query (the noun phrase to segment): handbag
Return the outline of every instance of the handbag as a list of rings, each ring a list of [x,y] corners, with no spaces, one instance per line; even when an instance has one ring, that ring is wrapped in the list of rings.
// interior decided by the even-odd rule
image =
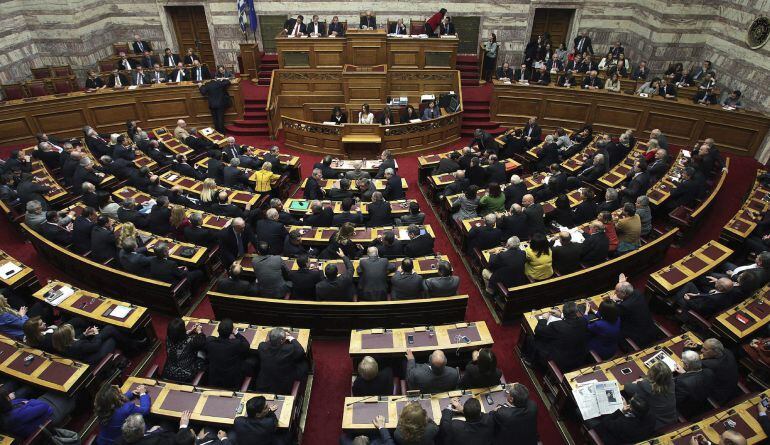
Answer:
[[[52,444],[57,445],[81,445],[81,438],[77,432],[61,428],[53,428],[51,432],[47,427],[42,430],[48,438]]]

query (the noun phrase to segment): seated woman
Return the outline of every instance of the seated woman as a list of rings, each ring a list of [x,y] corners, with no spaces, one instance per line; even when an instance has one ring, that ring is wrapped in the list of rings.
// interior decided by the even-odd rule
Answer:
[[[412,402],[405,406],[399,416],[397,427],[394,433],[395,443],[401,445],[419,445],[434,444],[435,439],[439,432],[439,427],[430,419],[429,419],[425,410],[420,403]]]
[[[479,215],[483,216],[490,213],[497,213],[506,211],[505,204],[505,197],[499,184],[493,182],[488,184],[488,193],[479,200]]]
[[[620,82],[617,71],[610,76],[605,83],[604,88],[605,90],[615,92],[620,92]]]
[[[389,106],[386,106],[380,116],[379,121],[378,123],[382,125],[391,125],[395,123],[391,109]]]
[[[174,238],[178,240],[184,240],[184,229],[192,224],[187,217],[185,208],[177,205],[171,206],[170,224],[173,230]]]
[[[477,195],[478,193],[478,187],[471,185],[466,189],[464,194],[454,201],[451,211],[453,214],[453,218],[457,221],[478,217],[478,207],[480,203],[480,200]]]
[[[94,411],[99,423],[99,433],[96,439],[96,445],[114,445],[121,435],[121,428],[125,420],[131,415],[135,413],[146,415],[150,412],[151,400],[144,385],[140,385],[133,391],[121,394],[118,387],[114,385],[104,385],[96,395],[94,402]],[[135,398],[139,398],[139,406],[134,403]]]
[[[675,387],[671,370],[664,362],[656,362],[647,372],[645,377],[634,382],[624,385],[624,391],[629,398],[638,397],[646,400],[650,408],[650,414],[655,417],[655,430],[660,430],[679,421],[676,409]]]
[[[203,182],[200,194],[200,199],[204,207],[209,207],[217,205],[217,197],[219,190],[218,186],[214,178],[206,178]]]
[[[613,219],[612,214],[607,211],[601,211],[598,216],[597,219],[604,224],[605,230],[605,234],[609,241],[609,249],[608,251],[610,255],[617,251],[618,245],[618,238],[615,225]]]
[[[198,351],[202,350],[206,342],[206,337],[202,332],[201,324],[197,324],[190,329],[185,330],[185,324],[183,320],[179,318],[174,318],[169,323],[167,327],[166,350],[167,357],[162,374],[163,378],[179,382],[189,383],[198,372],[205,368],[205,363],[198,355]]]
[[[333,122],[338,125],[345,123],[347,123],[347,118],[346,114],[342,112],[340,107],[339,106],[335,106],[333,110],[331,115],[330,122]]]
[[[359,124],[374,124],[374,116],[372,112],[371,114],[370,107],[367,103],[362,105],[362,110],[359,112],[358,121]]]
[[[440,117],[440,112],[434,101],[430,101],[429,103],[423,111],[422,120],[427,120],[434,119]]]
[[[24,336],[23,325],[29,318],[27,315],[28,309],[25,305],[16,310],[11,307],[6,297],[3,294],[0,298],[0,333],[17,340],[22,340]]]
[[[376,360],[370,356],[365,356],[358,365],[358,373],[352,385],[351,392],[354,397],[381,395],[385,396],[393,394],[393,376],[391,368],[387,367],[380,370]]]
[[[76,336],[76,331],[72,324],[62,324],[53,334],[51,339],[53,347],[57,353],[91,365],[96,364],[108,354],[113,352],[118,345],[128,354],[135,353],[143,341],[137,342],[110,325],[100,328],[92,326],[84,330],[80,336]]]
[[[547,279],[553,276],[552,257],[552,253],[549,242],[543,233],[536,232],[531,238],[529,245],[525,250],[526,259],[525,262],[525,274],[531,281],[539,281]]]
[[[612,300],[608,299],[602,301],[596,314],[597,318],[591,318],[587,313],[585,317],[589,322],[588,329],[590,336],[588,344],[590,349],[597,353],[604,360],[612,358],[616,352],[621,334],[620,330],[621,324],[616,303]]]
[[[598,69],[601,70],[606,70],[617,63],[615,58],[613,56],[613,52],[610,50],[604,58],[602,58],[598,65]]]
[[[118,230],[116,234],[116,244],[118,248],[122,248],[123,244],[126,239],[133,239],[136,243],[137,247],[144,249],[143,252],[145,252],[144,245],[145,243],[139,235],[136,228],[133,223],[129,222],[125,222],[120,225]]]
[[[617,251],[620,254],[640,248],[641,242],[641,221],[639,215],[636,215],[635,203],[626,203],[623,207],[622,215],[616,223],[617,236],[619,241]]]
[[[660,78],[653,78],[652,80],[641,85],[637,90],[637,94],[645,94],[649,96],[657,95],[660,83]]]
[[[56,326],[49,327],[40,317],[34,317],[29,319],[23,324],[24,342],[30,346],[51,353],[55,352],[53,347],[52,338],[54,331],[55,333]]]
[[[53,417],[54,413],[53,408],[43,401],[36,399],[24,399],[12,397],[5,389],[0,389],[0,415],[2,418],[2,431],[12,435],[22,440],[27,438],[36,432],[40,426],[44,424]]]
[[[472,353],[472,361],[467,365],[458,385],[460,389],[481,388],[499,385],[501,383],[502,371],[497,368],[497,364],[496,357],[491,348],[483,348]]]
[[[419,115],[412,105],[407,105],[404,111],[402,111],[400,118],[400,123],[407,123],[411,121],[416,119],[420,119]]]
[[[333,259],[340,258],[337,251],[341,249],[344,255],[351,259],[360,257],[363,252],[358,247],[352,238],[355,233],[355,224],[346,221],[340,228],[331,238],[329,245],[323,250],[318,258]]]

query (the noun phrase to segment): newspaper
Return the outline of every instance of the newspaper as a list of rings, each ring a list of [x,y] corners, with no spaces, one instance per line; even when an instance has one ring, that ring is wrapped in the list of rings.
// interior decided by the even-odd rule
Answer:
[[[672,372],[675,371],[677,364],[670,356],[666,351],[661,350],[653,356],[644,362],[644,364],[647,368],[651,368],[654,364],[658,362],[662,362],[669,367]]]
[[[580,384],[572,392],[577,405],[584,420],[592,419],[604,415],[610,414],[618,410],[623,408],[623,401],[618,382],[614,380],[600,382],[596,380],[592,380]]]

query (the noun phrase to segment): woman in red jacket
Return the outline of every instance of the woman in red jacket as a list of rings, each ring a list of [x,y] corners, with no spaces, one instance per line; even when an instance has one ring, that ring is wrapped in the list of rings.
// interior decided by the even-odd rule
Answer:
[[[437,32],[444,17],[447,11],[445,8],[441,8],[440,10],[428,19],[425,23],[425,33],[430,37],[437,37]]]

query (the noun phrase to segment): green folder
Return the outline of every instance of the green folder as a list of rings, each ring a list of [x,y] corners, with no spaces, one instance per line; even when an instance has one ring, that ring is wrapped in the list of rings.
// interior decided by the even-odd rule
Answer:
[[[308,200],[296,200],[291,202],[289,209],[291,210],[302,211],[307,211],[309,207],[310,203]]]

